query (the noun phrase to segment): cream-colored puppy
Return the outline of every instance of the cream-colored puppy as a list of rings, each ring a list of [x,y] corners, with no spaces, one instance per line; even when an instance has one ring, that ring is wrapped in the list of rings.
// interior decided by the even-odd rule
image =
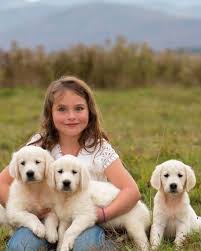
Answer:
[[[89,175],[88,170],[76,157],[69,155],[65,155],[57,160],[50,166],[48,174],[49,174],[49,184],[59,192],[56,197],[55,210],[60,220],[59,233],[59,239],[58,250],[65,251],[72,250],[75,239],[86,229],[94,225],[97,219],[96,210],[96,206],[104,207],[111,203],[116,197],[120,190],[108,182],[91,181]],[[105,225],[108,227],[117,227],[121,226],[125,227],[129,234],[133,239],[139,248],[144,251],[148,250],[148,240],[146,235],[146,231],[150,225],[150,213],[146,206],[140,201],[139,201],[133,209],[128,213],[109,221]]]
[[[187,193],[190,190],[195,186],[196,182],[195,174],[194,173],[190,166],[186,165],[180,161],[174,160],[169,160],[157,166],[156,167],[151,178],[151,186],[159,191],[156,194],[154,199],[153,220],[153,224],[151,228],[151,233],[150,237],[151,245],[153,250],[157,249],[161,242],[163,235],[170,237],[175,237],[175,244],[178,246],[182,245],[183,241],[184,241],[187,234],[192,231],[197,231],[201,229],[201,218],[197,216],[190,204],[189,197]]]
[[[1,205],[0,206],[0,225],[7,225],[8,224],[6,212],[5,208]]]
[[[19,227],[22,226],[27,227],[32,230],[34,234],[41,238],[46,238],[49,242],[53,243],[57,241],[58,237],[57,228],[58,224],[58,220],[53,210],[50,211],[47,216],[44,220],[44,224],[40,221],[36,215],[43,209],[48,208],[53,208],[53,198],[54,194],[52,188],[51,190],[47,184],[46,177],[49,164],[54,161],[49,152],[45,150],[40,147],[34,146],[26,146],[21,148],[18,152],[14,153],[11,161],[9,165],[9,169],[11,176],[15,178],[12,184],[11,184],[8,201],[6,206],[7,212],[7,216],[10,224],[15,227]]]

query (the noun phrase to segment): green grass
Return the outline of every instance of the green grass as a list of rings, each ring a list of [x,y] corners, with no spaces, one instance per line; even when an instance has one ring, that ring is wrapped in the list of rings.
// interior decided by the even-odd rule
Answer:
[[[150,209],[152,209],[155,191],[151,188],[149,182],[151,174],[156,165],[168,159],[175,158],[183,161],[192,166],[196,173],[197,181],[196,187],[190,193],[191,203],[196,212],[201,215],[201,174],[200,170],[201,158],[201,88],[197,87],[186,88],[177,86],[158,86],[154,87],[142,88],[128,90],[97,90],[95,93],[99,107],[102,113],[103,126],[107,131],[113,145],[119,154],[124,163],[135,179],[140,189],[143,199]],[[0,89],[0,165],[2,168],[8,164],[12,153],[14,151],[28,140],[31,135],[38,129],[43,101],[44,89],[24,89],[16,88],[14,89]],[[183,250],[201,250],[201,237],[195,234],[188,237]],[[160,250],[173,250],[172,242],[166,240],[163,242]],[[133,250],[126,246],[126,250]],[[7,238],[3,236],[2,239]]]

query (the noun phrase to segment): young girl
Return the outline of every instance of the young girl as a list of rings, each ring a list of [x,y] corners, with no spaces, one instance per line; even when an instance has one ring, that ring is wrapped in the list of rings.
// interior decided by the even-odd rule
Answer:
[[[106,135],[100,127],[99,115],[92,92],[87,84],[78,78],[67,76],[59,79],[51,83],[47,91],[44,104],[42,127],[40,133],[35,135],[28,144],[34,144],[49,150],[54,158],[56,159],[66,154],[72,154],[85,162],[89,169],[92,179],[111,182],[120,189],[120,192],[115,200],[106,208],[97,208],[98,223],[100,223],[127,212],[135,205],[140,198],[140,194],[137,185],[131,176],[124,167],[119,157],[110,144]],[[42,240],[36,237],[29,229],[22,227],[16,231],[8,243],[8,250],[13,251],[29,250],[36,251],[42,248],[46,250],[54,250],[55,246],[51,246],[46,240]],[[105,240],[104,230],[97,225],[83,232],[76,240],[74,246],[73,251],[88,251],[93,249],[98,250],[103,250],[103,246],[107,247],[109,242]],[[5,205],[7,200],[9,187],[12,181],[7,167],[0,173],[0,200],[1,204]],[[41,218],[49,211],[47,208],[37,216]]]

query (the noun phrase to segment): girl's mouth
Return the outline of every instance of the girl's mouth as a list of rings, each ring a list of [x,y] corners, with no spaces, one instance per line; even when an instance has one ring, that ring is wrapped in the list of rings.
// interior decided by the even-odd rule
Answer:
[[[72,123],[70,124],[65,124],[65,126],[71,127],[76,126],[79,124],[77,123]]]

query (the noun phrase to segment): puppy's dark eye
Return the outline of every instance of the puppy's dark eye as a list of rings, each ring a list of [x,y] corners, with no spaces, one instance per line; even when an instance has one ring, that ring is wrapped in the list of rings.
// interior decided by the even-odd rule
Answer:
[[[57,173],[61,173],[59,174],[63,173],[63,169],[61,169],[57,171],[59,172]]]
[[[38,164],[41,162],[37,160],[36,159],[35,163]]]
[[[182,174],[178,174],[179,179],[180,178],[184,176]]]
[[[164,177],[168,178],[169,176],[169,174],[165,174]]]
[[[20,164],[24,166],[25,165],[25,161],[22,161]]]
[[[78,172],[74,170],[73,171],[72,169],[72,173],[75,174]]]

